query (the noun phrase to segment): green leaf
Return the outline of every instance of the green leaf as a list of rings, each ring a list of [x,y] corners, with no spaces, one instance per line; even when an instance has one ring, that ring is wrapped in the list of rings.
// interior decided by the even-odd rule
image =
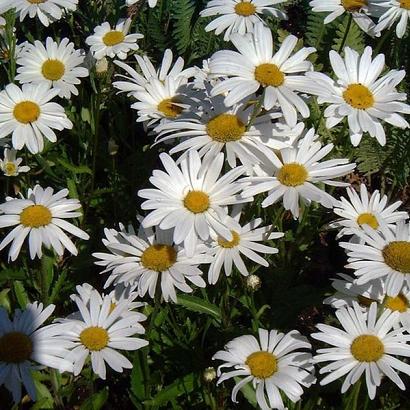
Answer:
[[[64,286],[67,274],[66,271],[63,271],[58,277],[52,289],[49,299],[49,303],[54,303],[55,300],[58,295],[59,295],[60,291],[62,288]]]
[[[28,296],[25,289],[23,284],[19,281],[15,281],[13,285],[14,287],[14,292],[16,296],[17,300],[19,304],[22,309],[25,309],[27,305],[29,302]]]
[[[11,309],[10,298],[9,300],[8,294],[10,291],[9,287],[5,289],[3,289],[0,293],[0,306],[4,307],[6,310],[10,311]]]
[[[195,312],[207,314],[215,318],[216,320],[221,321],[221,312],[219,307],[198,297],[189,295],[179,295],[177,298],[177,303],[182,306],[190,310]]]
[[[0,271],[0,284],[1,284],[8,281],[20,280],[24,280],[26,276],[25,270],[21,269],[19,269],[7,268]]]
[[[145,398],[145,386],[147,382],[144,373],[142,365],[142,361],[144,352],[142,351],[138,351],[134,358],[132,371],[131,374],[131,391],[137,400],[137,401],[142,402]]]
[[[61,158],[58,158],[57,161],[62,166],[70,171],[75,174],[92,174],[92,170],[87,166],[85,165],[81,165],[77,166],[73,164],[72,164],[65,160]]]
[[[33,379],[35,387],[36,387],[37,399],[36,403],[32,406],[31,407],[32,410],[37,410],[54,409],[54,401],[52,396],[50,392],[47,387],[34,377]]]
[[[257,400],[256,399],[256,395],[255,391],[250,383],[245,384],[240,390],[251,406],[255,408],[258,408]],[[235,378],[235,381],[238,382],[240,381],[240,378]]]
[[[108,387],[107,389],[101,390],[101,391],[94,394],[90,397],[81,405],[80,410],[98,410],[102,409],[108,398]]]

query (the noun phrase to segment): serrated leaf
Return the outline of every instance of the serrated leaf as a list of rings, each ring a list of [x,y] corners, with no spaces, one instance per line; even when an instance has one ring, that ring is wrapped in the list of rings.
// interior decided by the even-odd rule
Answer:
[[[24,270],[20,269],[7,268],[0,271],[0,284],[1,284],[10,280],[24,280],[26,276],[26,274]]]
[[[81,165],[77,166],[73,164],[72,164],[65,160],[58,157],[57,162],[62,166],[70,171],[75,174],[92,174],[92,170],[87,166],[85,165]]]
[[[80,410],[98,410],[102,409],[108,398],[108,389],[104,389],[94,394],[90,397],[81,405]]]
[[[13,284],[14,292],[16,296],[16,298],[19,304],[22,309],[25,309],[29,301],[27,293],[22,282],[16,280]]]
[[[213,317],[220,322],[221,318],[221,312],[218,306],[215,305],[198,297],[189,295],[179,295],[177,298],[177,303],[182,306],[186,308],[195,312],[202,313],[209,315]]]

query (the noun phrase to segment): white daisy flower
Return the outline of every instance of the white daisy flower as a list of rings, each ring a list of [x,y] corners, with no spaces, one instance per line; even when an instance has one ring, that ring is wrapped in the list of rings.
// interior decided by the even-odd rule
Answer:
[[[22,22],[28,14],[30,19],[37,16],[42,24],[47,27],[51,23],[62,18],[63,16],[63,12],[76,10],[78,2],[78,0],[12,0],[14,1],[6,0],[0,0],[0,13],[3,13],[11,9],[15,9],[17,15],[19,15],[20,22]]]
[[[118,284],[134,285],[142,298],[148,291],[151,298],[155,297],[156,289],[160,286],[162,296],[166,302],[170,300],[177,302],[176,289],[190,294],[193,290],[187,282],[190,282],[199,287],[205,287],[206,283],[202,278],[202,272],[197,265],[211,262],[212,258],[208,253],[208,248],[201,243],[194,248],[193,256],[187,257],[185,250],[180,246],[174,244],[172,231],[164,231],[158,228],[154,229],[140,227],[137,236],[133,231],[129,233],[123,229],[119,232],[112,230],[106,230],[107,239],[103,239],[104,244],[111,253],[94,253],[93,256],[101,260],[95,264],[107,267],[102,273],[111,272],[111,273],[104,287],[108,287],[111,283]]]
[[[330,227],[338,228],[342,228],[338,233],[337,238],[347,235],[354,235],[357,230],[361,230],[364,224],[369,225],[372,229],[378,230],[380,224],[385,225],[394,231],[398,221],[408,219],[408,213],[404,211],[396,211],[403,202],[397,201],[387,206],[388,197],[385,194],[382,198],[378,190],[373,192],[370,199],[366,186],[362,183],[360,186],[360,197],[353,187],[347,187],[348,199],[342,196],[339,203],[332,211],[343,219],[333,222]]]
[[[377,36],[381,35],[375,30],[375,24],[370,17],[376,13],[377,7],[377,3],[373,0],[314,0],[309,3],[313,12],[331,12],[324,18],[324,24],[330,23],[340,16],[346,13],[350,13],[354,21],[360,28],[362,30],[371,36]]]
[[[56,103],[51,101],[59,92],[59,90],[49,88],[47,84],[32,85],[30,84],[23,84],[22,89],[14,84],[8,84],[0,93],[0,139],[12,134],[12,142],[13,146],[16,150],[20,150],[26,145],[29,151],[34,154],[42,151],[44,147],[44,137],[51,142],[56,142],[56,135],[53,130],[54,128],[60,131],[65,128],[70,129],[74,126],[67,117],[62,106]]]
[[[291,211],[296,220],[299,216],[299,196],[308,204],[312,201],[318,202],[328,208],[333,208],[337,203],[336,199],[315,185],[320,182],[332,186],[346,186],[350,184],[333,180],[333,178],[344,176],[355,168],[355,164],[350,164],[348,159],[334,159],[318,162],[333,150],[333,144],[322,145],[317,139],[314,129],[310,129],[303,138],[298,146],[294,146],[280,150],[281,158],[276,157],[271,175],[265,176],[254,176],[243,179],[250,182],[250,186],[244,188],[242,196],[246,198],[264,192],[269,193],[262,203],[262,207],[266,207],[276,202],[283,196],[283,205],[285,209]]]
[[[225,150],[228,164],[231,168],[235,168],[237,164],[237,159],[248,168],[260,163],[274,161],[274,154],[271,148],[278,149],[289,146],[284,139],[279,137],[272,120],[281,116],[281,113],[271,113],[257,117],[251,125],[250,122],[254,109],[253,105],[243,103],[235,104],[229,108],[224,105],[222,96],[213,97],[209,99],[205,97],[200,100],[201,106],[198,110],[188,112],[171,122],[167,122],[158,126],[154,131],[159,134],[155,139],[158,143],[179,138],[184,140],[168,151],[171,155],[183,151],[182,158],[191,150],[197,150],[203,162],[203,166],[205,169],[220,151]]]
[[[214,256],[208,272],[208,282],[211,284],[216,284],[222,269],[224,270],[226,276],[230,276],[232,272],[232,265],[234,265],[243,276],[248,276],[249,272],[241,257],[241,254],[259,265],[268,267],[269,263],[261,256],[257,253],[268,254],[274,254],[278,253],[278,249],[272,246],[263,245],[258,242],[281,238],[284,234],[281,232],[273,232],[273,225],[261,227],[262,219],[257,218],[242,226],[239,221],[240,221],[242,206],[235,206],[231,215],[236,223],[235,227],[233,223],[231,232],[233,237],[231,241],[226,240],[220,237],[211,230],[211,234],[210,253]]]
[[[410,125],[399,113],[410,114],[410,106],[402,101],[406,101],[406,94],[397,92],[396,87],[405,77],[405,70],[392,70],[378,79],[384,68],[385,58],[384,54],[379,54],[372,61],[372,48],[367,46],[361,56],[355,51],[346,46],[344,61],[338,53],[332,50],[329,54],[331,65],[338,79],[334,81],[323,73],[311,72],[306,75],[317,82],[318,103],[330,103],[324,112],[327,128],[332,128],[347,117],[352,145],[356,146],[360,143],[363,133],[368,132],[371,137],[375,137],[381,145],[385,145],[386,141],[385,131],[379,120],[383,120],[396,127],[406,128]]]
[[[349,258],[347,268],[355,269],[356,283],[359,285],[365,284],[371,281],[383,277],[387,295],[395,297],[399,294],[404,284],[410,285],[410,241],[410,224],[406,224],[400,220],[394,233],[386,226],[380,225],[380,232],[374,230],[367,226],[363,226],[364,232],[359,230],[355,233],[364,240],[365,244],[360,244],[340,242],[340,246],[347,249]]]
[[[183,243],[187,256],[193,256],[199,240],[206,241],[209,237],[211,228],[220,236],[227,240],[234,240],[228,224],[224,222],[227,215],[227,205],[249,202],[252,198],[242,199],[238,193],[243,189],[243,183],[237,182],[237,178],[245,172],[245,167],[237,167],[220,176],[224,162],[224,157],[222,153],[216,155],[214,159],[206,169],[201,168],[201,160],[197,151],[190,151],[186,158],[182,159],[179,168],[173,159],[165,153],[160,154],[160,158],[167,172],[154,170],[150,182],[158,189],[143,189],[137,192],[139,197],[147,199],[141,206],[143,210],[152,210],[142,221],[143,228],[158,226],[164,230],[174,228],[173,239],[176,244]]]
[[[68,189],[61,190],[54,194],[54,190],[50,187],[43,189],[40,185],[36,185],[33,190],[29,189],[27,198],[17,198],[7,197],[5,203],[0,204],[0,228],[18,225],[0,242],[0,251],[10,244],[9,257],[12,261],[16,260],[25,239],[29,235],[29,247],[31,259],[42,256],[42,245],[53,249],[59,256],[63,255],[65,248],[75,256],[78,252],[74,244],[64,231],[85,240],[89,239],[89,235],[64,219],[80,217],[81,212],[75,211],[82,207],[78,199],[67,199]]]
[[[396,355],[410,357],[410,347],[406,342],[410,340],[410,335],[404,335],[399,331],[392,331],[393,326],[398,320],[399,313],[386,310],[377,320],[377,303],[372,303],[368,313],[362,311],[358,304],[354,302],[353,307],[343,308],[336,311],[336,315],[344,330],[324,324],[317,324],[320,333],[313,333],[311,337],[336,347],[317,350],[319,354],[314,357],[315,362],[320,363],[330,361],[331,363],[320,369],[320,374],[331,373],[320,381],[320,385],[325,385],[346,375],[341,390],[342,394],[346,392],[350,386],[355,384],[364,372],[368,392],[370,399],[374,399],[377,387],[380,386],[382,377],[386,376],[396,384],[401,390],[405,390],[404,384],[394,369],[398,370],[410,375],[410,365],[396,359]]]
[[[3,172],[5,176],[16,176],[20,173],[24,173],[30,170],[30,166],[20,166],[23,160],[22,158],[16,158],[17,151],[13,149],[4,148],[4,158],[0,160],[0,168]]]
[[[132,369],[132,363],[116,349],[134,351],[148,345],[147,341],[133,335],[145,333],[145,329],[139,322],[143,319],[135,315],[122,316],[129,307],[126,301],[119,303],[111,310],[111,297],[107,295],[102,298],[97,291],[92,290],[88,304],[84,303],[81,297],[73,298],[79,310],[75,319],[60,319],[61,332],[63,338],[73,343],[74,348],[66,355],[66,359],[74,363],[73,372],[75,376],[80,373],[88,356],[91,356],[92,371],[102,379],[106,379],[106,364],[115,371],[122,373],[123,369]]]
[[[126,71],[130,76],[117,75],[123,79],[113,83],[114,87],[138,100],[130,106],[137,111],[138,118],[138,122],[149,121],[148,126],[160,119],[174,119],[180,115],[184,109],[190,108],[184,102],[186,99],[183,88],[187,83],[189,78],[194,75],[194,68],[184,70],[184,61],[180,56],[172,65],[173,57],[173,52],[168,48],[164,53],[163,59],[160,67],[156,70],[150,61],[148,57],[135,56],[142,74],[140,74],[127,64],[117,61],[114,62]]]
[[[381,31],[385,29],[390,29],[397,20],[400,20],[396,26],[396,34],[398,38],[402,38],[406,32],[407,27],[407,23],[410,18],[410,0],[383,0],[377,4],[383,9],[383,14],[381,15],[375,28],[376,31]]]
[[[106,56],[113,58],[116,56],[121,59],[125,59],[130,51],[135,51],[140,49],[136,41],[144,37],[140,33],[128,34],[132,22],[129,18],[125,20],[120,20],[112,29],[108,21],[94,28],[94,34],[87,37],[86,42],[90,47],[90,49],[95,59],[99,60]]]
[[[34,45],[30,44],[26,45],[23,52],[19,56],[16,63],[22,66],[17,69],[18,74],[15,79],[22,83],[31,83],[35,84],[46,83],[49,87],[58,89],[60,98],[70,98],[71,94],[78,95],[77,85],[82,82],[78,78],[88,76],[88,69],[79,66],[83,64],[85,57],[80,50],[74,50],[74,43],[70,43],[68,38],[62,39],[60,43],[55,42],[51,37],[48,37],[45,46],[39,41],[35,41]]]
[[[7,312],[4,308],[0,306],[0,385],[4,385],[12,394],[15,403],[19,403],[21,399],[21,384],[23,384],[32,401],[36,399],[36,390],[32,376],[31,371],[38,369],[40,365],[55,368],[61,371],[72,371],[72,364],[64,358],[68,353],[67,349],[71,347],[71,343],[63,340],[59,336],[59,328],[54,325],[41,326],[50,316],[56,306],[50,305],[43,309],[43,305],[37,302],[28,305],[23,311],[17,309],[12,320],[9,319]]]
[[[213,95],[228,93],[225,99],[225,105],[231,106],[259,90],[264,90],[263,105],[265,109],[269,110],[276,105],[282,109],[285,118],[289,125],[296,126],[298,112],[306,119],[311,114],[307,105],[297,92],[308,92],[311,81],[304,76],[305,72],[313,69],[312,64],[305,59],[316,50],[311,47],[303,48],[290,57],[292,52],[296,46],[298,39],[292,35],[287,36],[276,53],[273,52],[273,43],[271,30],[259,22],[255,26],[254,33],[243,36],[239,34],[233,34],[230,39],[239,52],[224,50],[216,52],[211,58],[210,69],[212,74],[218,76],[231,76],[228,80],[223,80],[211,90]]]
[[[300,400],[303,393],[303,387],[310,387],[316,380],[313,374],[312,356],[309,352],[296,350],[300,349],[311,349],[311,345],[306,338],[294,329],[286,334],[273,330],[259,329],[259,340],[251,335],[246,335],[235,338],[225,346],[225,350],[219,351],[212,358],[226,362],[219,366],[217,373],[219,378],[218,384],[233,377],[241,379],[232,390],[232,401],[237,402],[236,397],[239,390],[251,381],[253,387],[256,391],[256,397],[258,404],[262,410],[268,410],[272,408],[284,410],[285,406],[281,396],[281,392],[294,403]],[[222,374],[221,369],[228,367],[236,369]]]
[[[242,35],[253,31],[254,25],[259,22],[264,22],[259,15],[269,15],[281,19],[287,19],[286,13],[273,6],[284,2],[287,0],[213,0],[208,2],[207,6],[200,14],[201,17],[218,16],[205,27],[206,32],[215,30],[215,34],[218,35],[225,31],[224,40],[229,42],[231,34],[238,33]]]

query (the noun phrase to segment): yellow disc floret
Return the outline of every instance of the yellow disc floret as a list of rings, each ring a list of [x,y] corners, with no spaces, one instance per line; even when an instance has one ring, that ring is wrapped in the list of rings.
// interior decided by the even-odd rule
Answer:
[[[13,115],[18,122],[25,124],[31,123],[35,121],[39,118],[40,114],[40,108],[38,104],[34,102],[30,101],[23,101],[16,104],[13,111]]]
[[[107,330],[100,327],[97,326],[93,327],[89,327],[83,330],[80,334],[80,341],[88,350],[93,351],[99,351],[105,348],[108,344],[109,340],[109,336]]]
[[[141,262],[144,267],[151,270],[158,272],[163,272],[167,270],[174,265],[177,259],[177,253],[173,246],[162,244],[156,244],[148,247],[143,253],[141,257]]]
[[[208,194],[202,191],[197,191],[189,191],[185,197],[183,201],[184,206],[190,211],[195,214],[202,213],[208,210],[210,203]]]
[[[60,61],[56,59],[47,59],[43,64],[41,70],[44,77],[49,80],[54,81],[60,80],[63,76],[65,72],[65,64]]]
[[[45,2],[48,0],[28,0],[29,3],[34,4],[40,4]]]
[[[371,335],[362,335],[355,338],[352,343],[350,349],[352,354],[355,359],[361,362],[374,362],[379,360],[383,356],[384,352],[384,346],[381,340],[377,336]]]
[[[33,345],[31,340],[29,336],[23,333],[17,331],[13,331],[5,334],[0,337],[0,362],[11,363],[21,363],[25,361],[30,359],[31,355],[33,352]]]
[[[4,166],[4,171],[5,175],[10,176],[12,176],[16,174],[17,168],[16,164],[13,162],[6,162]]]
[[[382,252],[384,259],[385,263],[393,269],[404,274],[410,274],[410,241],[394,241],[385,246]]]
[[[386,297],[383,303],[385,307],[393,311],[398,311],[402,313],[407,311],[409,307],[409,302],[407,298],[401,293],[395,297],[386,296]]]
[[[244,16],[248,16],[252,15],[256,13],[256,6],[253,4],[249,2],[242,1],[242,2],[236,4],[235,7],[235,12],[237,15]]]
[[[163,100],[158,104],[157,109],[167,117],[170,118],[174,118],[181,114],[184,108],[174,103],[178,102],[174,99],[169,98]]]
[[[207,133],[213,141],[224,143],[240,140],[244,134],[246,130],[245,124],[236,115],[232,114],[220,114],[209,121],[207,125]]]
[[[237,232],[233,231],[231,231],[232,237],[233,237],[231,241],[226,240],[223,238],[222,237],[218,238],[218,243],[221,247],[231,249],[229,248],[233,248],[239,245],[240,241],[240,236]]]
[[[251,374],[257,378],[263,379],[271,377],[278,369],[277,364],[277,358],[272,353],[264,351],[260,351],[252,353],[248,356],[245,362],[246,365],[249,366]]]
[[[103,43],[107,46],[114,46],[123,42],[125,38],[125,34],[121,31],[113,30],[108,32],[104,35],[102,39]]]
[[[400,0],[400,7],[407,10],[410,10],[410,0]]]
[[[359,83],[355,84],[350,84],[343,93],[343,97],[346,102],[354,108],[359,109],[366,109],[371,108],[374,104],[374,98],[372,92],[365,86]]]
[[[254,75],[256,80],[263,86],[271,86],[276,87],[280,86],[284,83],[285,77],[278,67],[274,64],[268,63],[258,65],[255,69]]]
[[[362,225],[366,224],[370,226],[371,228],[376,229],[380,226],[379,225],[377,218],[371,213],[363,213],[358,216],[357,221],[358,225],[362,226]]]
[[[367,5],[367,1],[365,0],[342,0],[341,3],[342,5],[347,11],[352,12],[358,11],[363,7]]]
[[[20,215],[20,222],[24,227],[38,228],[44,226],[49,225],[52,220],[52,214],[48,208],[42,205],[32,205],[24,208]]]
[[[289,163],[284,165],[279,171],[277,175],[278,180],[284,185],[293,187],[301,185],[306,181],[308,177],[308,173],[306,169],[303,165],[296,163]]]

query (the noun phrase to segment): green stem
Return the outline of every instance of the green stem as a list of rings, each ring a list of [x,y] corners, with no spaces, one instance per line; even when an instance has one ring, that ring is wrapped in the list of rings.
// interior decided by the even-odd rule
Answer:
[[[6,33],[6,39],[9,55],[9,62],[8,66],[9,68],[8,73],[9,81],[13,84],[16,73],[16,62],[15,58],[16,42],[16,38],[13,31],[15,23],[16,16],[14,10],[12,10],[6,14],[5,19],[6,17],[6,25],[5,29]]]
[[[94,127],[94,133],[92,153],[92,173],[91,188],[91,192],[94,192],[95,181],[95,177],[97,161],[97,156],[99,140],[99,135],[100,125],[99,127],[100,119],[100,109],[101,101],[100,92],[98,92],[96,97],[94,101],[93,113]]]
[[[246,131],[248,131],[253,124],[257,117],[261,111],[263,98],[264,98],[264,94],[262,94],[262,96],[258,99],[254,105],[253,111],[251,115],[250,119],[246,127]]]
[[[344,35],[338,51],[339,55],[342,51],[344,47],[350,30],[352,22],[352,15],[353,14],[349,13],[349,17]]]
[[[51,383],[54,395],[54,399],[56,407],[57,408],[63,408],[64,404],[62,399],[59,393],[60,387],[60,380],[58,372],[56,369],[51,369],[50,373]]]
[[[383,34],[379,40],[377,45],[374,49],[373,55],[376,56],[380,51],[386,41],[390,36],[392,32],[392,30],[386,30]]]

